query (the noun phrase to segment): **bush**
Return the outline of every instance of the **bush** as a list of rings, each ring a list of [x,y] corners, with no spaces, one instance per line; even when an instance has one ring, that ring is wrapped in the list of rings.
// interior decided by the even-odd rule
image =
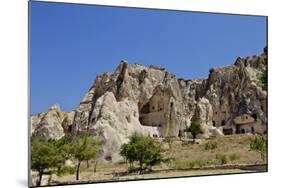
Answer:
[[[210,68],[209,71],[210,75],[213,71],[214,72],[215,69],[214,68]]]
[[[228,160],[226,155],[224,154],[217,154],[216,157],[216,159],[220,165],[223,165],[228,163]]]
[[[215,165],[216,163],[216,161],[210,160],[193,160],[191,161],[179,161],[175,162],[175,164],[173,166],[174,169],[179,170],[183,170],[190,169],[198,167],[202,168],[200,167]]]
[[[74,174],[76,171],[76,167],[64,166],[62,168],[57,171],[57,176],[62,176],[68,174]]]
[[[173,141],[171,138],[172,137],[166,137],[163,139],[163,143],[164,142],[168,143],[169,147],[170,149]]]
[[[217,148],[217,142],[213,142],[209,141],[206,143],[205,142],[204,149],[207,150],[213,150]]]
[[[262,84],[263,89],[266,90],[267,89],[268,77],[267,70],[265,70],[262,74],[260,78],[260,80]]]
[[[267,148],[266,138],[262,136],[255,136],[255,138],[254,139],[250,139],[250,150],[256,151],[256,152],[260,153],[261,158],[263,162],[265,161],[265,157]]]
[[[199,134],[202,134],[203,132],[203,131],[199,122],[200,121],[194,120],[196,121],[192,121],[191,125],[189,125],[191,126],[185,129],[185,132],[190,132],[193,138],[193,142],[195,143],[196,136]]]
[[[240,157],[238,154],[234,153],[230,155],[229,158],[231,161],[234,161],[239,159]]]

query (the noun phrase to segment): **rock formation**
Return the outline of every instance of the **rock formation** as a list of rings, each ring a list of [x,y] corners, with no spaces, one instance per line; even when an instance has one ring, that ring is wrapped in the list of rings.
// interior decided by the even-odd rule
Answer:
[[[169,136],[176,137],[194,120],[198,120],[203,128],[204,134],[200,137],[207,137],[211,135],[217,135],[243,133],[252,133],[265,134],[267,129],[267,92],[261,88],[260,79],[262,72],[266,70],[267,62],[267,54],[266,50],[262,55],[243,58],[238,57],[234,64],[226,67],[216,68],[212,68],[207,79],[191,80],[179,79],[165,69],[154,66],[147,67],[139,64],[130,64],[126,61],[122,61],[113,73],[106,73],[97,76],[95,82],[77,108],[73,111],[68,113],[62,112],[57,105],[53,106],[48,112],[32,116],[32,135],[46,138],[59,139],[66,133],[70,133],[74,135],[82,131],[87,131],[100,138],[103,142],[103,149],[104,157],[116,161],[120,157],[118,153],[120,145],[128,141],[128,137],[135,131],[141,132],[156,137],[165,137]],[[251,122],[244,119],[251,116]]]

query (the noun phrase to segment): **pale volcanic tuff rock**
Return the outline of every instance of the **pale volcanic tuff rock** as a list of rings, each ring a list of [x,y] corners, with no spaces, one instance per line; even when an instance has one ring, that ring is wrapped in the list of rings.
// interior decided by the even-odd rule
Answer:
[[[266,69],[267,53],[256,56],[237,59],[234,65],[214,69],[210,69],[210,73],[207,79],[189,80],[177,79],[175,75],[171,74],[166,69],[153,66],[146,67],[140,64],[130,64],[123,60],[113,73],[106,73],[97,76],[95,82],[77,108],[72,113],[67,113],[61,112],[59,108],[52,108],[47,112],[32,116],[32,125],[35,129],[32,135],[37,135],[49,138],[61,139],[65,132],[71,132],[74,136],[77,132],[84,131],[88,131],[97,136],[103,140],[103,149],[105,158],[110,158],[115,161],[120,158],[118,153],[120,145],[128,141],[128,137],[135,131],[160,137],[173,136],[177,137],[182,130],[189,126],[192,120],[199,120],[204,130],[204,134],[200,137],[207,137],[211,135],[222,135],[226,128],[228,133],[237,133],[242,129],[240,125],[235,124],[234,118],[238,116],[245,117],[250,116],[255,119],[255,130],[259,133],[264,133],[266,129],[267,119],[266,115],[267,113],[267,92],[262,89],[259,79],[262,73]],[[243,123],[243,129],[248,130],[253,124],[247,125],[248,129]]]
[[[47,140],[50,139],[59,139],[63,137],[65,133],[69,130],[73,122],[74,112],[68,112],[70,113],[62,112],[61,110],[59,106],[60,105],[55,104],[45,113],[41,113],[37,115],[31,117],[32,125],[32,135],[35,136],[43,138]]]

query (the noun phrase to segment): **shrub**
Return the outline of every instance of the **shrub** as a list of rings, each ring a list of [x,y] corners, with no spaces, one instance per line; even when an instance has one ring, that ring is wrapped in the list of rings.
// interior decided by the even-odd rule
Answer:
[[[190,132],[192,134],[194,143],[195,143],[196,136],[199,134],[202,134],[203,132],[203,131],[199,122],[197,121],[192,121],[191,125],[189,125],[191,126],[187,128],[186,127],[185,132]]]
[[[260,153],[261,158],[264,163],[265,159],[265,156],[267,148],[266,138],[262,136],[255,136],[255,138],[254,139],[250,139],[250,150],[256,151],[256,152]]]
[[[224,154],[216,154],[216,159],[220,165],[223,165],[228,163],[228,160],[226,155]]]
[[[209,71],[210,75],[213,71],[214,72],[215,69],[214,68],[210,68]]]
[[[57,176],[62,176],[68,174],[74,174],[76,171],[76,167],[64,166],[62,168],[57,171]]]
[[[204,149],[207,150],[213,150],[217,148],[217,142],[213,142],[209,141],[206,143],[205,142]]]
[[[191,161],[179,161],[175,162],[173,168],[177,170],[181,170],[190,169],[198,167],[202,168],[200,167],[215,165],[216,163],[216,161],[208,160],[193,160]]]
[[[260,80],[262,84],[263,89],[266,90],[267,89],[268,77],[267,70],[265,70],[262,74],[260,78]]]
[[[229,158],[231,161],[234,161],[239,159],[240,157],[238,154],[234,153],[230,155]]]
[[[166,137],[163,139],[163,143],[164,142],[168,143],[169,147],[170,149],[173,141],[171,138],[172,137]]]

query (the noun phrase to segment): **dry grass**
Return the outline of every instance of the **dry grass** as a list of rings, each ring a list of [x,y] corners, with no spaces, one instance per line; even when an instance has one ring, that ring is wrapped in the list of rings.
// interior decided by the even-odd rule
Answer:
[[[163,164],[153,167],[153,172],[145,174],[132,174],[120,176],[116,174],[127,171],[127,164],[123,163],[116,163],[102,162],[98,163],[97,170],[98,171],[94,172],[94,164],[91,164],[89,168],[86,168],[86,163],[81,166],[80,181],[115,181],[122,180],[143,179],[160,178],[173,177],[190,176],[214,174],[222,174],[248,172],[244,170],[235,169],[189,170],[181,170],[173,169],[176,164],[181,164],[181,162],[198,161],[214,161],[218,155],[225,155],[227,159],[227,164],[262,164],[264,163],[257,152],[249,150],[250,138],[254,136],[244,135],[233,135],[231,136],[224,136],[203,140],[201,144],[183,144],[183,142],[179,140],[174,140],[171,144],[171,148],[165,151],[165,155],[173,160],[169,163]],[[58,177],[54,176],[53,179],[60,182],[75,182],[75,174]],[[208,142],[216,142],[217,147],[215,148],[206,150],[204,145]]]
[[[214,160],[217,154],[224,155],[228,158],[228,163],[233,164],[260,164],[264,163],[258,153],[254,151],[249,151],[250,138],[254,136],[246,135],[233,135],[229,136],[223,136],[204,140],[201,144],[184,144],[180,141],[173,141],[171,149],[166,154],[175,161],[182,161],[205,160]],[[217,148],[210,150],[205,150],[205,144],[208,142],[217,142]]]

